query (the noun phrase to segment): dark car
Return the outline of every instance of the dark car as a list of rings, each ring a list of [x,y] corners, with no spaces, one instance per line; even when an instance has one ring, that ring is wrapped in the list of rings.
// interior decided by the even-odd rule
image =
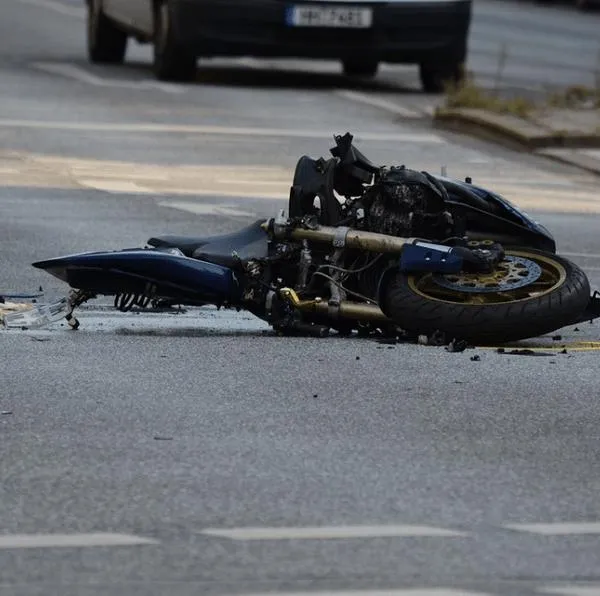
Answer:
[[[88,47],[90,60],[97,63],[121,63],[124,59],[128,37],[133,35],[139,42],[153,42],[155,75],[161,80],[184,81],[194,78],[197,57],[225,56],[286,57],[341,60],[345,74],[352,76],[373,77],[380,62],[419,64],[423,88],[429,92],[440,92],[446,80],[459,80],[467,53],[468,34],[471,18],[471,0],[88,0]]]

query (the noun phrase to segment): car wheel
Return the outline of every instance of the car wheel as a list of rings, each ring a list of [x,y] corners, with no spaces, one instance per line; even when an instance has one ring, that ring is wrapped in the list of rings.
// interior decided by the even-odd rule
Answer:
[[[94,63],[122,63],[124,59],[127,45],[127,34],[123,31],[110,19],[105,15],[102,9],[102,0],[89,0],[88,4],[87,23],[87,31],[88,53],[89,60]]]
[[[184,82],[193,80],[196,73],[196,56],[183,48],[179,45],[171,25],[171,4],[165,0],[156,8],[154,34],[154,61],[153,66],[155,75],[159,80]]]
[[[440,93],[444,91],[448,85],[457,84],[461,82],[464,78],[464,67],[462,62],[457,62],[449,64],[440,62],[438,63],[425,63],[420,65],[420,78],[424,91],[428,93]]]
[[[371,78],[375,76],[377,72],[379,64],[377,60],[345,60],[343,63],[343,71],[346,76],[359,77],[366,77]]]

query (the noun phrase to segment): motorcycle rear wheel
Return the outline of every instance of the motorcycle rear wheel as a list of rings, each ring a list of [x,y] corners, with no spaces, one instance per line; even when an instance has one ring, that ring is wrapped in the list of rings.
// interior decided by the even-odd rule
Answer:
[[[584,273],[576,264],[556,255],[528,249],[506,250],[507,256],[519,257],[535,264],[541,269],[541,276],[531,283],[516,289],[506,289],[502,284],[502,273],[487,277],[480,274],[460,274],[443,277],[451,282],[455,281],[454,287],[441,286],[430,272],[408,275],[398,273],[387,282],[380,305],[385,315],[406,331],[429,335],[437,331],[443,332],[448,339],[462,339],[476,345],[489,345],[493,343],[504,343],[533,337],[550,332],[575,322],[587,306],[590,295],[589,281]],[[472,288],[485,287],[486,279],[500,284],[501,291],[476,293]],[[472,291],[460,291],[455,288],[461,284]]]

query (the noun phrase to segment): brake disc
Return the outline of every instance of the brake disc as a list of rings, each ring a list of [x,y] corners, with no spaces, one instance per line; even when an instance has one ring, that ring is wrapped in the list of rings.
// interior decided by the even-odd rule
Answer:
[[[438,285],[451,290],[470,293],[486,293],[510,291],[526,286],[536,281],[541,277],[542,271],[541,267],[533,261],[522,257],[506,256],[504,260],[496,266],[495,270],[489,273],[432,274],[432,279]]]

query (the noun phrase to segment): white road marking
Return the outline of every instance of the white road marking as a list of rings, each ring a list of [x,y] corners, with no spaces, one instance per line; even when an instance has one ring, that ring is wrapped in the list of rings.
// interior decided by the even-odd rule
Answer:
[[[152,194],[155,192],[152,189],[142,186],[130,181],[126,180],[89,179],[78,179],[78,183],[87,187],[112,193],[137,193]]]
[[[360,103],[384,110],[384,111],[398,115],[407,118],[422,118],[424,114],[409,109],[396,103],[375,97],[365,93],[347,90],[339,90],[334,92],[337,95],[354,102]]]
[[[84,19],[86,15],[86,8],[74,6],[69,6],[62,3],[51,0],[20,0],[22,3],[52,10],[60,14],[80,19]]]
[[[240,210],[225,206],[212,204],[200,203],[172,202],[159,202],[158,205],[160,206],[172,208],[200,215],[219,215],[226,216],[249,217],[255,216],[256,214],[246,211]]]
[[[40,70],[72,79],[94,86],[122,88],[128,89],[141,90],[156,89],[165,92],[179,94],[185,92],[185,88],[179,86],[155,82],[151,80],[131,80],[107,78],[97,76],[80,67],[66,63],[54,63],[36,62],[31,65]]]
[[[311,540],[361,538],[392,537],[461,537],[468,536],[467,533],[435,527],[415,525],[392,525],[370,526],[297,527],[277,527],[233,528],[229,529],[209,528],[202,530],[202,534],[238,540],[299,540],[306,539]]]
[[[600,596],[600,584],[592,585],[582,585],[572,584],[574,585],[554,586],[542,587],[537,589],[536,591],[548,594],[552,594],[568,596]]]
[[[337,590],[317,591],[295,592],[280,592],[246,593],[240,596],[491,596],[489,593],[477,592],[461,589],[443,588],[409,588],[405,589],[400,589],[378,590],[374,589],[360,590]]]
[[[213,126],[207,125],[182,125],[163,123],[129,123],[95,122],[52,121],[9,119],[0,119],[0,128],[24,128],[60,130],[124,132],[183,133],[207,135],[266,137],[287,137],[324,139],[331,140],[333,135],[328,132],[321,130],[299,129],[287,129]],[[432,144],[446,144],[445,140],[437,135],[428,133],[411,133],[355,132],[355,142],[366,141],[381,141],[415,143]]]
[[[122,546],[160,544],[157,540],[145,538],[133,535],[110,533],[89,533],[87,534],[26,534],[0,535],[0,549],[44,548],[65,547]]]
[[[559,250],[559,255],[568,258],[579,258],[594,259],[598,259],[600,258],[600,254],[590,253],[565,252],[560,252]]]
[[[511,524],[504,524],[503,527],[509,529],[517,531],[530,533],[549,536],[570,535],[595,535],[600,534],[600,522],[558,522],[554,523]]]

